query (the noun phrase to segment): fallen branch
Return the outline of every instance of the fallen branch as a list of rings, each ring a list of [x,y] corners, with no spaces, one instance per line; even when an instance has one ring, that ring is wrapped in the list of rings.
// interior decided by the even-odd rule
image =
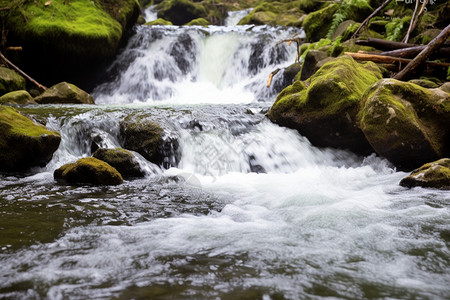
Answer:
[[[420,10],[417,14],[418,5],[419,1],[417,0],[416,1],[415,9],[407,32],[403,40],[403,42],[407,43],[409,39],[411,33],[415,28],[417,25],[418,21],[426,6],[428,2],[428,0],[422,0],[423,2]]]
[[[268,82],[267,84],[267,88],[269,88],[271,84],[274,74],[275,76],[280,70],[279,68],[277,69],[272,72],[271,73],[269,76]]]
[[[373,17],[381,10],[388,5],[391,1],[392,0],[387,0],[381,5],[371,14],[364,20],[353,34],[351,38],[352,39],[356,38],[358,34],[362,27],[366,25],[372,17]]]
[[[413,58],[417,56],[426,46],[427,45],[419,45],[421,46],[417,46],[406,48],[393,50],[380,53],[376,53],[376,54],[388,56],[400,57],[409,58]],[[438,55],[442,55],[444,57],[450,57],[450,47],[441,47],[434,52]]]
[[[0,53],[0,57],[6,64],[10,66],[23,76],[33,83],[40,89],[44,91],[47,89],[46,87],[40,84],[32,78],[29,76],[19,68],[16,66],[5,57],[1,51]]]
[[[371,61],[379,63],[389,64],[396,63],[406,63],[408,64],[414,60],[411,59],[396,57],[381,55],[362,53],[343,52],[343,53],[352,57],[357,60],[366,61]],[[450,66],[450,63],[434,62],[428,62],[428,61],[424,63],[430,67],[435,67],[446,68]]]
[[[19,46],[20,47],[10,47],[6,48],[6,51],[22,51],[23,49],[23,48]]]
[[[287,39],[280,41],[275,45],[278,46],[283,43],[287,43],[288,47],[292,42],[295,42],[297,47],[297,54],[295,62],[298,63],[300,59],[300,45],[302,44],[303,40],[303,39],[298,37],[298,38]]]
[[[419,53],[405,68],[394,76],[395,79],[401,80],[407,77],[411,71],[412,71],[416,68],[428,58],[441,44],[445,42],[450,35],[450,25],[447,25],[447,27],[441,31],[441,33],[428,44],[426,48]]]
[[[416,44],[405,43],[390,41],[385,40],[376,38],[369,38],[366,40],[359,40],[355,41],[355,44],[360,45],[369,46],[382,50],[394,50],[398,49],[414,47],[415,46],[420,46]]]

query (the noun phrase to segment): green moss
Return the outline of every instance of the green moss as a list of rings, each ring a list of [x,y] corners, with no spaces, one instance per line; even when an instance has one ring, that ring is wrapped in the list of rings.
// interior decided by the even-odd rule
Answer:
[[[79,159],[77,162],[64,165],[55,171],[54,174],[55,179],[59,180],[63,180],[73,184],[84,184],[117,185],[123,183],[123,178],[117,170],[105,162],[93,157]]]
[[[0,97],[0,104],[9,104],[13,105],[22,104],[37,104],[28,92],[24,90],[20,90],[18,91],[14,91],[6,94]]]
[[[192,20],[185,25],[190,26],[207,26],[211,24],[205,19],[203,18],[198,18],[193,20]]]
[[[411,20],[411,16],[406,16],[402,18],[395,18],[385,26],[386,30],[386,39],[392,41],[401,41],[405,35]]]
[[[311,13],[307,15],[302,24],[305,30],[306,34],[306,40],[311,42],[320,40],[322,38],[326,37],[331,27],[335,12],[337,11],[339,7],[338,4],[332,4],[328,6],[317,11]]]
[[[2,95],[12,91],[19,90],[24,90],[26,85],[25,79],[21,76],[12,70],[8,69],[9,68],[0,67],[0,95]]]
[[[93,153],[93,157],[101,160],[107,163],[119,171],[123,178],[132,178],[143,177],[145,174],[141,169],[139,164],[136,160],[134,155],[131,152],[121,148],[109,149],[101,148]]]
[[[161,18],[159,18],[155,20],[150,22],[145,23],[145,25],[151,26],[154,25],[163,25],[168,26],[173,25],[172,22],[165,20]]]
[[[413,187],[417,186],[434,188],[443,189],[447,190],[450,189],[450,159],[445,158],[434,162],[428,163],[419,168],[415,170],[408,176],[401,181],[400,185],[407,187]]]
[[[9,129],[11,134],[18,135],[24,135],[34,137],[46,135],[55,135],[59,136],[58,132],[48,131],[44,126],[36,124],[31,120],[26,117],[21,115],[13,108],[4,106],[0,106],[0,120],[3,131],[6,127]]]

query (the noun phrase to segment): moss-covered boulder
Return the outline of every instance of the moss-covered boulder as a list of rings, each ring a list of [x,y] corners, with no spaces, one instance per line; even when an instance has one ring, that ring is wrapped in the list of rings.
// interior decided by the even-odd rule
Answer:
[[[210,22],[203,18],[199,18],[192,20],[185,25],[189,26],[206,26],[210,25]]]
[[[178,162],[179,158],[175,157],[173,160],[171,157],[176,155],[178,148],[178,139],[169,136],[161,126],[144,116],[133,114],[124,119],[120,124],[120,131],[123,142],[123,147],[141,154],[147,160],[158,165],[166,167],[175,166]]]
[[[442,189],[446,190],[450,190],[450,158],[444,158],[427,164],[426,164],[415,170],[408,176],[404,178],[400,181],[400,185],[406,187],[410,188],[419,186],[421,187]]]
[[[43,83],[54,82],[59,78],[80,78],[80,82],[88,74],[87,70],[100,66],[115,56],[125,32],[136,22],[141,11],[138,0],[82,0],[60,1],[20,1],[0,0],[0,7],[11,7],[4,15],[4,29],[8,31],[8,42],[12,45],[21,45],[23,49],[19,54],[20,60],[26,67],[25,71]]]
[[[208,16],[208,12],[202,4],[193,2],[188,0],[163,0],[157,7],[158,12],[157,17],[167,20],[171,22],[175,25],[183,25],[195,19],[201,18],[205,18]]]
[[[58,132],[50,131],[43,126],[35,123],[26,117],[20,114],[13,108],[5,106],[0,106],[0,172],[17,172],[24,171],[32,167],[39,166],[44,166],[48,163],[59,146],[61,138]]]
[[[131,152],[121,148],[112,149],[100,148],[93,153],[93,157],[101,160],[107,163],[116,169],[117,169],[124,179],[129,179],[133,178],[144,177],[145,175],[134,155]]]
[[[118,185],[124,182],[120,173],[114,168],[105,162],[96,158],[89,157],[80,159],[77,162],[64,165],[54,171],[54,179],[60,181],[64,181],[70,184],[74,184],[111,185]]]
[[[331,28],[334,15],[338,9],[338,4],[333,4],[328,6],[317,11],[311,13],[307,15],[302,24],[306,34],[306,40],[309,42],[313,42],[318,41],[322,38],[326,37]]]
[[[280,93],[268,113],[269,118],[275,123],[295,129],[305,136],[315,145],[319,146],[349,149],[355,152],[364,154],[372,151],[362,132],[357,125],[356,116],[360,101],[366,89],[381,78],[381,70],[373,63],[360,64],[356,62],[349,56],[342,56],[326,63],[304,84],[297,82]]]
[[[411,83],[403,82],[393,79],[382,79],[370,88],[364,96],[358,116],[360,126],[369,142],[377,153],[386,158],[398,167],[405,169],[413,169],[427,162],[435,160],[450,154],[450,99],[449,94],[439,89],[430,90]]]
[[[35,98],[35,101],[40,104],[94,104],[94,100],[92,96],[86,92],[74,85],[66,82],[62,82],[55,85],[48,89],[43,93],[39,96]]]
[[[144,25],[150,26],[157,25],[162,25],[166,26],[173,25],[173,23],[169,21],[165,20],[161,18],[160,18],[156,19],[156,20],[145,23]]]
[[[328,57],[328,55],[326,52],[318,50],[309,50],[306,54],[301,70],[301,77],[300,75],[301,80],[305,80],[311,77],[317,70],[316,66],[318,62]]]
[[[26,83],[25,79],[14,71],[4,67],[0,67],[0,96],[10,92],[12,91],[21,90],[25,90],[26,84]]]
[[[259,25],[267,25],[292,26],[301,26],[301,18],[304,14],[297,6],[296,8],[294,3],[273,3],[263,2],[263,3],[255,7],[249,14],[239,21],[238,25],[246,25],[250,24]],[[294,4],[294,7],[291,6]]]
[[[0,97],[0,105],[5,105],[3,104],[12,105],[20,105],[33,104],[37,104],[33,99],[32,97],[27,91],[23,90],[20,90],[16,91],[10,92]]]

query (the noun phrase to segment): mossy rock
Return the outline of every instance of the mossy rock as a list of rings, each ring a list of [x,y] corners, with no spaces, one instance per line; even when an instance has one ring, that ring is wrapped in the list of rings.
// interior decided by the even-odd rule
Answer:
[[[164,167],[176,166],[178,159],[174,162],[168,160],[169,156],[178,150],[178,140],[175,138],[169,137],[161,126],[151,120],[146,116],[136,114],[132,114],[124,119],[120,124],[120,131],[123,142],[123,147],[141,154],[144,158],[151,162]]]
[[[319,0],[298,0],[293,3],[295,4],[299,9],[307,13],[309,13],[318,10],[323,4],[323,2]]]
[[[305,80],[311,77],[318,69],[316,66],[318,62],[328,57],[328,55],[326,52],[318,50],[309,50],[306,55],[303,62],[301,70],[301,74],[300,78],[301,80]]]
[[[14,71],[7,68],[1,67],[0,68],[0,96],[13,91],[20,90],[25,90],[26,84],[26,83],[25,79]]]
[[[450,190],[450,158],[444,158],[439,160],[426,164],[415,170],[408,176],[404,178],[400,181],[400,185],[406,187],[410,188],[418,186],[428,188],[435,188],[439,189]]]
[[[188,0],[163,0],[157,7],[158,12],[157,17],[167,20],[171,22],[175,25],[183,25],[195,19],[202,18],[206,18],[208,15],[207,11],[203,5],[198,3],[194,3]]]
[[[165,20],[161,18],[159,18],[155,20],[150,22],[145,23],[144,25],[150,26],[157,25],[161,25],[168,26],[173,25],[172,22]]]
[[[393,79],[382,79],[370,88],[364,96],[358,116],[360,126],[369,142],[378,154],[386,158],[401,169],[413,169],[427,162],[435,160],[450,154],[450,107],[450,99],[449,94],[439,89],[430,90],[411,83],[404,82]]]
[[[118,185],[124,182],[120,173],[113,167],[103,161],[93,157],[79,159],[77,162],[64,165],[54,171],[54,176],[55,180],[62,181],[72,184],[81,185],[85,184],[100,185]]]
[[[252,24],[256,25],[289,26],[294,26],[298,27],[301,26],[301,18],[304,14],[302,11],[295,7],[290,7],[291,3],[285,4],[277,3],[277,5],[270,3],[264,2],[252,10],[249,14],[239,21],[238,25],[245,25]]]
[[[33,104],[37,104],[33,99],[32,97],[27,91],[23,90],[20,90],[16,91],[10,92],[0,97],[0,105],[5,105],[3,104],[12,105],[20,105]]]
[[[138,162],[132,152],[126,150],[121,148],[112,149],[100,148],[93,153],[93,157],[101,160],[107,163],[116,169],[117,169],[124,179],[129,179],[133,178],[144,177],[145,175]]]
[[[331,4],[326,7],[319,10],[311,13],[307,15],[307,16],[304,20],[302,25],[305,31],[306,35],[306,40],[309,42],[314,42],[326,37],[331,27],[334,15],[338,9],[338,4]]]
[[[275,123],[295,129],[310,140],[312,144],[318,146],[348,149],[357,153],[366,154],[372,151],[362,132],[358,127],[356,119],[359,103],[366,89],[382,78],[380,69],[373,63],[360,64],[356,62],[349,56],[342,56],[326,63],[312,76],[306,82],[306,86],[297,82],[280,93],[268,113],[269,118]]]
[[[35,101],[40,104],[94,104],[94,100],[91,95],[74,85],[66,82],[62,82],[55,85],[48,89],[43,93],[39,96],[35,98]]]
[[[425,31],[416,36],[412,41],[415,43],[423,44],[427,44],[430,42],[440,34],[442,30],[434,28],[430,28],[432,29],[428,29]]]
[[[140,13],[140,7],[137,0],[73,0],[69,1],[14,1],[5,19],[5,28],[8,32],[8,43],[15,45],[21,45],[23,49],[20,54],[20,60],[25,65],[29,74],[36,74],[35,78],[42,83],[55,82],[59,78],[86,78],[87,70],[99,67],[114,57],[118,50],[120,43],[126,32],[136,21]],[[0,0],[0,7],[9,6],[11,1],[7,0]]]
[[[428,79],[411,79],[413,80],[409,80],[409,82],[420,86],[426,88],[438,88],[439,86],[438,84],[433,81],[432,81]]]
[[[50,131],[43,126],[35,123],[28,118],[18,113],[15,109],[5,106],[0,106],[0,172],[18,172],[27,170],[32,167],[40,166],[43,167],[50,161],[54,153],[57,149],[61,140],[60,134],[54,131]]]
[[[199,18],[192,20],[185,25],[189,26],[206,26],[210,25],[210,22],[203,18]]]

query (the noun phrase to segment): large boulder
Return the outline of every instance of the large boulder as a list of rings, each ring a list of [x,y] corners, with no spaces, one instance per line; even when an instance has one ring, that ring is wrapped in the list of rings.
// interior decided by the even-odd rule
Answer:
[[[33,99],[32,97],[27,91],[23,90],[20,90],[16,91],[10,92],[0,97],[0,104],[2,105],[6,104],[9,105],[20,105],[33,104],[37,104]]]
[[[86,92],[74,85],[66,82],[62,82],[55,85],[48,89],[43,93],[39,96],[35,98],[35,101],[40,104],[94,104],[94,100],[92,96]]]
[[[412,83],[404,82],[393,79],[382,79],[370,88],[364,96],[358,116],[360,127],[374,150],[400,168],[409,169],[417,168],[427,162],[436,160],[450,154],[450,95],[440,89],[427,89]]]
[[[304,20],[302,24],[306,34],[306,40],[309,42],[314,42],[319,40],[322,38],[326,37],[331,28],[334,15],[338,9],[339,5],[337,4],[333,4],[326,7],[316,11],[308,14]]]
[[[141,168],[133,153],[124,149],[120,148],[112,149],[100,148],[93,153],[93,157],[104,161],[116,169],[117,169],[124,179],[136,178],[145,176],[144,172]]]
[[[59,133],[54,131],[50,131],[43,126],[35,123],[12,108],[5,106],[0,106],[0,172],[15,172],[24,171],[32,167],[39,166],[44,166],[48,163],[59,146],[61,138]]]
[[[9,68],[0,67],[0,96],[12,91],[21,90],[25,90],[26,84],[26,82],[24,78],[12,70],[8,69]]]
[[[316,146],[341,148],[350,150],[364,155],[373,151],[357,125],[356,116],[360,101],[365,90],[381,78],[381,70],[373,63],[360,64],[356,62],[349,56],[342,56],[326,63],[312,76],[304,83],[297,81],[291,86],[282,91],[269,111],[267,116],[275,123],[295,129],[310,140]]]
[[[39,81],[44,83],[53,82],[62,77],[74,82],[87,80],[88,71],[101,66],[113,58],[119,48],[121,40],[136,21],[140,13],[140,8],[138,0],[87,0],[65,1],[18,1],[0,0],[1,7],[6,6],[10,8],[4,20],[5,30],[8,30],[8,42],[12,45],[21,45],[23,49],[19,54],[21,63],[26,67],[25,71]]]
[[[426,164],[415,170],[408,176],[404,178],[400,181],[400,185],[411,188],[416,186],[434,188],[450,190],[450,158],[445,158],[434,162]]]
[[[294,26],[301,26],[301,18],[304,14],[299,8],[294,5],[292,8],[292,3],[288,2],[284,3],[277,2],[277,6],[270,3],[264,2],[263,3],[254,8],[249,14],[239,21],[238,25],[245,25],[249,24],[260,25],[267,25]]]
[[[64,165],[54,171],[54,178],[60,181],[64,181],[70,184],[82,184],[105,185],[118,185],[122,183],[123,179],[120,173],[114,168],[105,162],[93,157],[79,159],[77,162]]]
[[[205,18],[208,16],[208,12],[203,5],[198,3],[194,3],[188,0],[166,0],[157,5],[158,10],[157,17],[167,20],[171,22],[175,25],[183,25],[195,19],[201,18]]]
[[[178,149],[178,141],[176,138],[169,136],[161,126],[144,116],[133,114],[124,119],[120,124],[120,131],[123,142],[123,147],[141,154],[144,158],[151,162],[164,167],[176,166],[179,160],[177,155]]]

